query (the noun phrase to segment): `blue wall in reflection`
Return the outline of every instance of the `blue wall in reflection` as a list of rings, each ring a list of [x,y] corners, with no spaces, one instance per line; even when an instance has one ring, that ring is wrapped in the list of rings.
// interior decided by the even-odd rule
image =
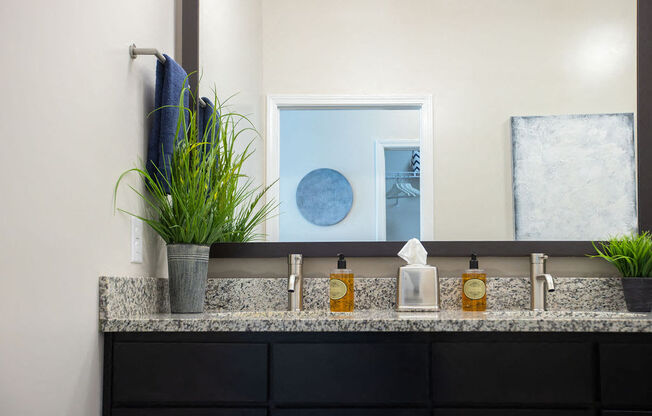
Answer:
[[[375,140],[419,138],[419,109],[370,108],[366,109],[322,109],[280,110],[280,190],[281,214],[279,218],[280,226],[280,241],[374,241],[376,236],[375,177]],[[298,183],[308,172],[319,168],[330,168],[341,172],[349,181],[353,190],[353,203],[350,213],[340,222],[331,226],[320,226],[312,224],[302,217],[297,207],[295,197]]]

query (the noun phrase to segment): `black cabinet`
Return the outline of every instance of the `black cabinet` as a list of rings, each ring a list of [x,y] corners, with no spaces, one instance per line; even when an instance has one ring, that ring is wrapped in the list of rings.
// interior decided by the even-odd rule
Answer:
[[[602,401],[605,405],[613,408],[635,406],[652,409],[652,344],[607,343],[600,346],[600,365]]]
[[[467,342],[465,343],[434,343],[432,349],[433,399],[435,403],[444,404],[466,403],[474,404],[584,404],[593,402],[594,389],[593,356],[590,344],[582,343],[506,342]],[[442,373],[446,377],[436,377]]]
[[[279,403],[392,404],[400,403],[423,404],[428,403],[428,344],[390,344],[350,343],[344,344],[330,343],[302,344],[278,344],[273,346],[272,355],[272,400]]]
[[[550,409],[438,409],[433,412],[433,416],[592,416],[594,413],[588,409],[582,410]]]
[[[272,416],[429,416],[428,410],[424,409],[400,409],[396,408],[388,409],[346,409],[338,408],[336,409],[279,409],[272,412]]]
[[[125,333],[105,334],[103,416],[596,416],[652,416],[652,334],[489,333],[283,333],[244,332],[240,333]]]
[[[243,402],[265,402],[267,397],[267,344],[184,343],[129,343],[116,343],[113,347],[113,401],[117,403],[188,403]]]
[[[264,409],[222,409],[218,408],[210,409],[184,408],[126,408],[124,409],[114,409],[112,415],[115,416],[266,416],[268,410]]]

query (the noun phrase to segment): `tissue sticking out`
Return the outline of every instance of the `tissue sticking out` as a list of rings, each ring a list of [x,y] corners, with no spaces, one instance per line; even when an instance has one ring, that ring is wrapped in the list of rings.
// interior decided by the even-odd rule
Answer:
[[[408,263],[408,265],[423,265],[427,264],[427,252],[421,243],[417,238],[412,238],[407,242],[399,252],[398,255],[400,257]]]

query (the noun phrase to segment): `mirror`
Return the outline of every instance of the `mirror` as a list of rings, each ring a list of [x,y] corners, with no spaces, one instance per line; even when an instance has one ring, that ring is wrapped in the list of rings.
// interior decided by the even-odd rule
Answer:
[[[411,237],[435,241],[496,241],[597,240],[637,230],[636,134],[636,0],[459,0],[356,0],[324,2],[307,0],[218,0],[200,3],[200,66],[203,71],[201,89],[206,96],[214,86],[222,98],[238,93],[230,102],[240,112],[247,113],[263,137],[254,141],[256,151],[245,172],[261,184],[279,180],[272,193],[281,201],[280,214],[266,223],[267,241],[403,241]]]

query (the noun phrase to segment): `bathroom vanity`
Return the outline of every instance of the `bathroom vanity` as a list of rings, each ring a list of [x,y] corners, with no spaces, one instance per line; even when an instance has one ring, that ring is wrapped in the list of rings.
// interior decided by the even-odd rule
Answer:
[[[244,310],[187,315],[170,315],[157,310],[164,302],[164,287],[160,280],[125,279],[119,281],[103,278],[100,283],[101,329],[104,333],[104,415],[122,416],[179,415],[189,416],[227,415],[314,416],[339,415],[374,416],[451,415],[564,416],[594,415],[617,416],[652,415],[652,314],[637,314],[625,312],[493,310],[471,314],[449,309],[434,313],[398,313],[388,309],[365,309],[349,314],[330,314],[306,299],[307,311],[297,312]],[[238,290],[251,289],[251,284],[272,285],[274,279],[255,279],[261,282],[210,282],[207,309],[216,304],[212,294],[217,285],[237,302]],[[307,279],[306,297],[319,290],[318,279]],[[513,299],[521,299],[517,279],[509,284]],[[374,291],[368,286],[367,297],[388,293],[387,286]],[[570,289],[572,283],[558,279],[560,288]],[[124,303],[138,295],[139,303]],[[442,278],[444,288],[453,283]],[[267,293],[274,293],[274,286],[267,286]],[[495,281],[488,285],[496,293]],[[396,279],[382,279],[390,284]],[[596,305],[582,304],[585,309]]]
[[[228,332],[154,333],[109,333],[105,335],[105,362],[104,415],[330,415],[334,414],[377,415],[594,415],[598,410],[604,415],[652,414],[652,334],[598,334],[582,332],[551,333],[379,332],[284,332],[232,333]],[[635,408],[641,413],[628,413]]]

